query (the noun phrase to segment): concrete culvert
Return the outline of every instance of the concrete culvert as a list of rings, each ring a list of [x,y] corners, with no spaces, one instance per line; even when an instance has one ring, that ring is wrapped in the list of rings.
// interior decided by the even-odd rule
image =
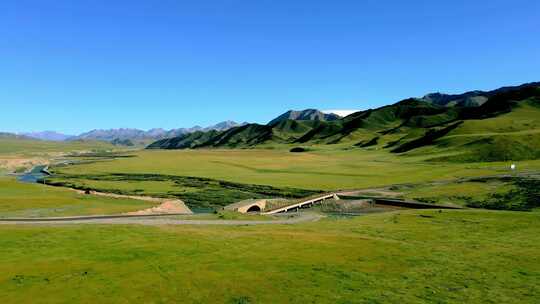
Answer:
[[[252,206],[247,210],[248,214],[250,212],[260,212],[261,210],[259,206],[255,205],[253,206]]]

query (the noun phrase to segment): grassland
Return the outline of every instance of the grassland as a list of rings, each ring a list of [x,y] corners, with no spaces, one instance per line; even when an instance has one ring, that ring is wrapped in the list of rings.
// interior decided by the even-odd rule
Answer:
[[[104,142],[94,141],[82,141],[60,142],[12,138],[0,138],[0,154],[7,154],[30,155],[45,153],[56,152],[84,151],[99,150],[109,150],[115,148],[112,144]]]
[[[155,203],[137,200],[112,198],[78,194],[74,191],[37,184],[33,184],[17,182],[14,178],[0,177],[0,217],[43,217],[66,216],[84,215],[107,214],[114,214],[139,210],[149,208],[155,206]]]
[[[340,144],[311,146],[309,152],[289,153],[289,146],[276,146],[265,149],[221,150],[153,150],[131,151],[124,155],[117,155],[113,160],[109,154],[95,153],[87,157],[74,157],[81,164],[53,167],[56,176],[47,179],[50,184],[123,194],[181,198],[192,208],[208,209],[221,207],[234,202],[250,198],[283,197],[295,199],[311,195],[316,192],[377,187],[395,184],[418,184],[439,180],[451,180],[457,178],[504,174],[509,173],[509,162],[463,163],[430,161],[432,153],[398,155],[374,148],[368,149],[356,149]],[[457,200],[453,203],[469,204],[468,194],[460,195],[449,194],[460,189],[441,188],[441,192],[450,191],[440,195],[434,200]],[[540,171],[540,159],[517,162],[519,171]],[[435,196],[415,195],[414,199],[433,200]],[[468,127],[469,132],[476,132],[474,127]],[[470,191],[479,192],[471,187]]]
[[[23,172],[37,165],[48,164],[53,159],[68,153],[80,151],[108,151],[114,149],[113,145],[103,142],[84,141],[62,142],[44,141],[20,138],[4,137],[0,136],[0,176],[10,172]]]
[[[388,186],[394,184],[420,184],[433,181],[492,175],[509,174],[509,163],[500,162],[482,163],[428,162],[429,155],[415,156],[398,156],[387,151],[348,149],[343,146],[312,146],[310,151],[301,153],[290,153],[288,147],[269,149],[221,150],[147,150],[133,152],[131,156],[108,161],[102,161],[51,168],[57,174],[47,182],[52,184],[124,194],[138,194],[181,198],[192,208],[212,208],[221,207],[244,199],[272,197],[299,198],[309,196],[316,192]],[[518,169],[535,171],[540,170],[540,160],[518,162]],[[457,203],[468,204],[459,199]]]
[[[445,211],[404,211],[370,215],[349,219],[330,219],[298,225],[222,227],[194,226],[97,226],[93,225],[65,226],[0,226],[0,295],[4,303],[44,302],[65,303],[79,302],[214,303],[538,303],[540,291],[540,213],[473,211]]]
[[[120,159],[109,162],[101,162],[58,168],[57,172],[64,174],[156,174],[203,177],[242,183],[268,185],[279,187],[295,187],[305,189],[320,189],[325,190],[352,189],[379,186],[397,183],[413,183],[431,180],[451,179],[462,177],[507,173],[509,163],[501,162],[465,164],[455,163],[434,163],[424,162],[425,157],[401,157],[381,151],[335,150],[327,150],[321,149],[303,153],[291,153],[284,149],[268,150],[214,150],[142,151],[134,153],[136,157]],[[531,170],[540,169],[540,160],[519,162],[517,168]]]
[[[448,203],[457,204],[465,206],[472,200],[484,200],[494,193],[506,193],[515,189],[515,186],[503,181],[494,180],[492,181],[483,182],[477,181],[471,181],[455,183],[432,184],[426,185],[417,185],[410,187],[397,188],[396,190],[404,193],[404,198],[431,203]]]
[[[475,178],[468,180],[460,180],[449,182],[437,182],[424,184],[393,186],[391,188],[399,192],[402,197],[414,200],[428,203],[449,204],[456,204],[468,207],[477,207],[490,209],[507,210],[515,210],[528,211],[540,207],[540,179],[536,176],[505,176],[503,177],[491,177]]]

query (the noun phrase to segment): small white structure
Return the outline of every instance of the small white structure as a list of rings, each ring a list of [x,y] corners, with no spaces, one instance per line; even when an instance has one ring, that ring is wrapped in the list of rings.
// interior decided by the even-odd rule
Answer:
[[[517,170],[516,169],[516,165],[515,164],[511,164],[510,169],[513,171]]]

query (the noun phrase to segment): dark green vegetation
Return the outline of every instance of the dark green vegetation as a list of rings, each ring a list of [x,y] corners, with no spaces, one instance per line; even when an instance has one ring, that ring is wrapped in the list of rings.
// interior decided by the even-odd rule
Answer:
[[[432,128],[428,129],[426,133],[422,136],[416,139],[411,140],[402,144],[396,148],[390,151],[392,152],[397,153],[405,152],[424,146],[428,145],[432,145],[436,140],[444,136],[450,132],[458,127],[464,122],[459,121],[458,122],[441,128]]]
[[[253,198],[271,198],[275,197],[294,198],[300,198],[312,195],[318,191],[284,187],[280,188],[262,185],[245,184],[206,178],[168,175],[160,174],[104,174],[94,175],[90,174],[80,175],[68,175],[58,174],[53,177],[46,178],[45,182],[49,185],[67,187],[82,190],[91,190],[128,195],[142,195],[149,194],[154,196],[179,198],[192,208],[218,208],[241,200]],[[152,192],[152,183],[157,188],[156,192]]]
[[[289,150],[289,151],[293,153],[300,153],[308,151],[308,149],[303,147],[294,147]]]
[[[113,140],[112,139],[111,144],[112,144],[116,146],[118,145],[121,146],[134,146],[134,143],[129,139],[121,139],[117,138]]]
[[[510,179],[510,183],[514,186],[510,191],[503,193],[493,193],[483,200],[468,199],[467,206],[472,207],[501,210],[512,210],[529,211],[540,206],[540,180],[531,178],[516,178]],[[490,179],[477,179],[474,181],[486,182]]]
[[[520,176],[482,177],[443,182],[439,182],[411,185],[397,185],[390,188],[397,192],[403,198],[414,200],[426,203],[448,204],[447,203],[462,205],[466,207],[502,210],[530,211],[540,207],[540,179],[535,175],[527,176]]]
[[[331,215],[361,215],[369,213],[391,211],[401,209],[396,207],[382,205],[376,204],[374,200],[364,199],[357,199],[345,196],[340,196],[339,200],[330,199],[326,200],[312,208],[324,214]]]
[[[377,145],[379,138],[380,137],[376,136],[369,140],[364,140],[357,143],[354,145],[363,148]]]
[[[538,303],[540,299],[540,213],[472,211],[404,211],[370,215],[346,219],[330,219],[298,225],[242,226],[104,226],[88,225],[66,226],[0,226],[0,296],[3,303],[47,302],[62,303],[84,302],[101,303],[135,302],[150,303],[499,303]]]
[[[341,147],[355,147],[363,149],[384,149],[390,152],[411,154],[430,153],[433,161],[474,162],[536,159],[540,158],[540,83],[533,83],[515,87],[507,87],[487,92],[475,91],[457,95],[431,94],[421,98],[410,98],[388,106],[358,112],[337,120],[312,119],[308,120],[289,115],[281,116],[268,125],[250,124],[223,131],[198,132],[158,141],[147,147],[151,149],[220,148],[273,147],[277,144],[334,145]]]

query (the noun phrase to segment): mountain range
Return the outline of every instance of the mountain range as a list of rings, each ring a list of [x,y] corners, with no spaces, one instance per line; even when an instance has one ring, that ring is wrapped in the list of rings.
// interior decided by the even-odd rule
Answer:
[[[72,135],[68,135],[60,133],[53,131],[43,131],[41,132],[37,132],[19,133],[19,135],[35,139],[53,141],[64,141],[68,139],[73,137]]]
[[[394,153],[413,153],[420,150],[439,158],[481,161],[540,158],[540,81],[511,87],[505,87],[490,91],[473,91],[460,94],[431,93],[419,98],[408,98],[387,106],[357,112],[344,117],[327,116],[317,110],[289,111],[266,124],[248,124],[231,128],[223,131],[198,131],[170,138],[161,139],[149,145],[150,149],[245,148],[260,146],[289,145],[340,145],[344,148],[367,149],[382,149]]]
[[[168,130],[160,128],[156,128],[145,131],[140,129],[132,128],[100,129],[96,129],[77,135],[67,135],[53,131],[19,133],[16,136],[34,139],[54,141],[81,141],[90,140],[107,141],[117,145],[124,145],[131,146],[135,142],[144,142],[153,141],[166,138],[172,138],[198,132],[208,132],[213,131],[222,132],[235,127],[240,127],[248,124],[247,122],[239,123],[229,120],[206,127],[196,126],[189,128],[180,128]],[[277,124],[282,121],[290,119],[297,120],[310,120],[329,121],[336,120],[341,117],[336,114],[330,113],[326,113],[313,109],[297,111],[291,110],[272,120],[269,124]]]
[[[156,128],[146,131],[138,129],[132,128],[104,129],[95,129],[75,136],[71,135],[67,135],[53,131],[33,132],[14,134],[10,136],[15,136],[33,139],[56,141],[94,140],[107,141],[120,145],[132,145],[132,141],[151,141],[159,139],[178,136],[198,131],[205,132],[213,130],[220,131],[224,131],[234,127],[248,124],[245,122],[241,124],[229,120],[207,127],[196,126],[191,128],[180,128],[168,130],[160,128]]]
[[[21,134],[18,134],[6,132],[0,132],[0,139],[32,139],[32,138],[25,136]]]
[[[106,141],[121,140],[143,140],[173,137],[199,131],[204,132],[215,130],[216,131],[224,131],[233,127],[244,125],[247,123],[240,124],[233,121],[226,121],[207,127],[196,126],[191,128],[180,128],[168,130],[160,128],[156,128],[146,131],[138,129],[129,128],[111,129],[104,130],[98,129],[87,132],[71,138],[68,140],[101,140]]]
[[[428,94],[421,98],[418,98],[418,100],[422,101],[436,105],[450,107],[454,106],[463,107],[476,107],[480,106],[484,103],[491,97],[497,94],[520,89],[532,86],[538,86],[540,82],[530,83],[524,84],[517,86],[510,86],[502,87],[498,89],[490,91],[481,91],[479,90],[466,92],[462,94],[454,94],[432,93]]]

